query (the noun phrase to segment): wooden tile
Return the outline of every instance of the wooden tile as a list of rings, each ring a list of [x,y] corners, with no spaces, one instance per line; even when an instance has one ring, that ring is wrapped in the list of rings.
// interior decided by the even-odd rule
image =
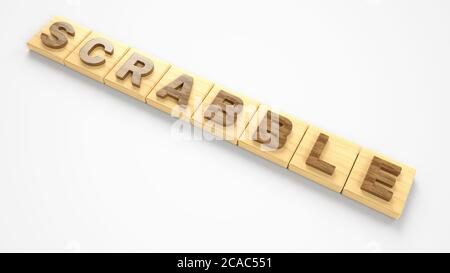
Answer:
[[[306,123],[292,116],[280,112],[278,119],[281,120],[280,116],[288,119],[291,124],[290,132],[285,143],[280,143],[280,133],[270,136],[270,141],[275,142],[275,145],[267,145],[258,140],[256,135],[258,128],[263,121],[262,127],[271,121],[266,117],[269,110],[272,113],[279,113],[274,111],[267,105],[260,105],[257,112],[254,115],[238,142],[239,146],[257,155],[275,163],[283,167],[287,168],[290,161],[296,150],[308,127]],[[280,145],[284,145],[282,147],[278,148]],[[282,130],[280,130],[282,135]]]
[[[341,192],[358,154],[360,147],[340,137],[328,133],[314,126],[310,126],[302,140],[289,165],[289,170],[295,172],[336,192]],[[321,133],[328,136],[329,138],[320,155],[320,160],[325,163],[334,166],[334,172],[330,175],[316,167],[307,164],[307,160],[316,145],[315,145]]]
[[[212,82],[194,75],[176,67],[171,67],[147,97],[146,102],[151,105],[171,115],[189,120],[212,88],[214,84]],[[185,107],[180,106],[179,101],[170,96],[163,97],[157,93],[162,89],[177,80],[181,75],[187,75],[193,78],[192,87],[187,104]]]
[[[191,120],[194,125],[214,135],[219,139],[226,140],[236,145],[241,135],[259,106],[258,102],[245,96],[236,93],[230,90],[217,85],[215,85],[198,108],[194,114]],[[238,98],[243,102],[243,106],[241,110],[237,115],[233,124],[229,126],[223,126],[212,120],[205,118],[205,114],[211,109],[210,106],[217,106],[212,104],[219,94],[229,94]]]
[[[104,83],[104,79],[110,71],[121,59],[125,55],[129,48],[121,43],[115,41],[95,32],[91,32],[87,38],[65,59],[65,65],[80,73],[81,73],[97,81]],[[105,63],[95,66],[89,65],[83,62],[80,58],[80,50],[88,43],[92,40],[99,38],[105,39],[112,43],[114,50],[113,55],[106,54],[103,48],[98,47],[90,53],[90,56],[97,56],[101,57],[105,59]]]
[[[145,102],[147,96],[150,92],[167,72],[171,66],[170,64],[159,59],[151,55],[142,52],[132,48],[127,53],[116,65],[108,74],[105,79],[105,84],[120,91],[141,101]],[[117,71],[128,61],[133,54],[138,54],[147,58],[152,61],[153,65],[153,70],[149,75],[141,77],[140,88],[132,84],[131,75],[129,74],[122,80],[116,76]]]
[[[361,203],[380,212],[393,218],[397,219],[401,216],[413,182],[415,174],[415,169],[390,159],[382,155],[373,152],[367,149],[363,148],[360,152],[345,186],[342,193],[345,196]],[[392,198],[388,201],[382,199],[368,192],[361,189],[361,187],[374,157],[375,156],[402,168],[399,176],[395,177],[395,183],[392,188],[386,187],[380,184],[378,185],[392,192]]]
[[[61,64],[64,64],[64,60],[90,33],[91,31],[86,28],[80,26],[67,19],[60,17],[55,17],[33,37],[27,44],[29,48],[33,51],[38,53],[52,60]],[[42,33],[46,34],[51,37],[50,28],[53,24],[58,22],[62,22],[70,24],[73,28],[75,33],[74,36],[68,34],[63,32],[64,35],[67,39],[67,44],[61,48],[52,48],[44,44],[41,39],[41,35]]]

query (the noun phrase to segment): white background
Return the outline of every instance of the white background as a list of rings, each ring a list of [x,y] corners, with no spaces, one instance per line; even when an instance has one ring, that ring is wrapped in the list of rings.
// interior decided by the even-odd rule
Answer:
[[[450,214],[449,145],[450,1],[444,1],[216,1],[96,1],[78,0],[56,1],[2,1],[0,8],[0,78],[0,251],[373,251],[450,251]],[[416,168],[417,176],[402,218],[396,221],[227,143],[179,140],[170,131],[175,120],[153,108],[29,51],[25,44],[52,16],[63,16],[133,47],[156,55],[174,64],[369,148]]]

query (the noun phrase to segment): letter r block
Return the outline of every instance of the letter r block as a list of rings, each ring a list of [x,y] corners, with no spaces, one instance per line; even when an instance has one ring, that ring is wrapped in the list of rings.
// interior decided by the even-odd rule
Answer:
[[[91,32],[87,38],[65,59],[65,65],[82,74],[102,83],[104,83],[104,79],[111,70],[121,59],[126,53],[129,49],[128,47],[120,43],[115,41],[95,32]],[[104,39],[108,41],[112,46],[113,50],[112,54],[107,54],[102,47],[97,47],[92,50],[89,54],[89,56],[104,58],[104,63],[97,65],[91,65],[84,63],[80,57],[80,52],[86,45],[86,44],[95,39]]]
[[[171,66],[170,64],[159,59],[151,55],[146,54],[135,49],[131,48],[127,53],[115,66],[108,74],[105,79],[105,84],[120,91],[141,101],[145,102],[147,96],[156,85],[167,72]],[[138,54],[144,57],[152,62],[153,68],[151,72],[147,75],[141,77],[141,82],[139,87],[132,84],[132,76],[130,72],[124,79],[118,78],[116,74],[129,60],[134,54]]]
[[[341,192],[348,177],[360,149],[359,145],[350,142],[342,138],[328,133],[314,126],[310,126],[302,140],[289,165],[289,170],[299,174],[336,192]],[[308,163],[308,160],[318,146],[322,146],[320,150],[320,157],[312,158],[316,161],[320,160],[322,164]],[[329,165],[334,168],[328,174],[326,168],[321,169],[320,165]],[[321,143],[319,142],[321,135],[326,137],[326,142]]]
[[[61,64],[64,64],[64,60],[90,33],[91,31],[72,22],[71,21],[61,17],[54,17],[51,21],[38,32],[27,44],[29,48],[33,51]],[[67,40],[67,44],[66,44],[60,48],[52,48],[44,44],[41,39],[41,34],[46,34],[52,39],[56,39],[51,35],[50,30],[51,26],[57,22],[61,22],[70,24],[75,32],[74,35],[70,35],[63,31],[61,31]]]
[[[345,196],[359,202],[384,214],[397,220],[401,216],[411,188],[415,174],[415,170],[407,165],[396,162],[384,156],[363,148],[360,152],[342,193]],[[384,160],[387,164],[392,164],[401,168],[401,170],[398,176],[398,172],[393,175],[388,172],[395,173],[387,168],[381,168],[378,174],[381,182],[380,183],[376,182],[376,187],[381,187],[392,193],[392,196],[384,199],[368,191],[362,189],[363,184],[367,177],[371,165],[375,165],[378,159]],[[387,181],[394,181],[394,183],[386,183],[391,185],[389,186],[384,185],[386,178],[388,178]]]

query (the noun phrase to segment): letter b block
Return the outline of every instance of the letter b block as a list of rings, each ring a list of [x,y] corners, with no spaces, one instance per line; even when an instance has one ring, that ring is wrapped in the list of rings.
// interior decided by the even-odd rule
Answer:
[[[243,148],[282,167],[287,168],[289,163],[306,131],[308,127],[306,123],[291,116],[274,112],[266,105],[260,105],[249,124],[240,138],[238,143],[239,147]],[[289,127],[288,130],[282,128],[286,126]]]

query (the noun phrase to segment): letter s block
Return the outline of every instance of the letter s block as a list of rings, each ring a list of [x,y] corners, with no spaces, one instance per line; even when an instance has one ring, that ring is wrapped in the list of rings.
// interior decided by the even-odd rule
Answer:
[[[411,188],[415,174],[415,169],[403,164],[401,164],[386,157],[375,153],[367,149],[362,149],[357,159],[344,188],[342,194],[347,197],[359,202],[384,214],[393,218],[397,219],[401,216]]]
[[[63,65],[66,57],[89,35],[91,31],[72,22],[71,21],[61,17],[54,17],[51,21],[38,32],[27,44],[29,48],[33,51]]]
[[[127,46],[115,41],[95,32],[91,32],[89,35],[64,61],[65,65],[80,73],[104,84],[104,79],[114,66],[119,62],[129,49]]]

